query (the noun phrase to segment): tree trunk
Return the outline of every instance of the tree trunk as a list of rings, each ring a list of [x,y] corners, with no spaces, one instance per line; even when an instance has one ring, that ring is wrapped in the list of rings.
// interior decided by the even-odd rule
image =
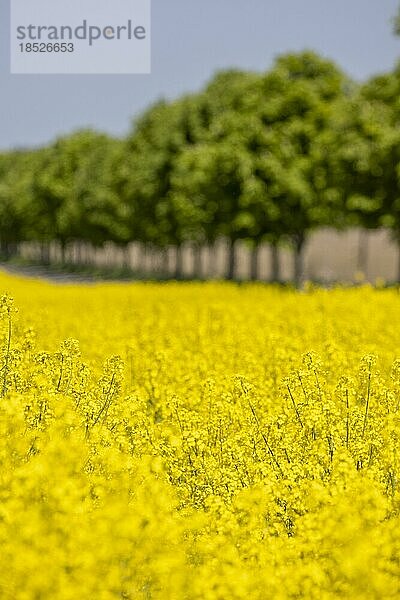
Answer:
[[[398,240],[398,270],[397,279],[397,283],[400,284],[400,237]]]
[[[208,242],[207,248],[208,252],[207,261],[206,278],[212,278],[217,275],[218,271],[217,269],[218,265],[217,257],[218,258],[217,244],[216,240]]]
[[[64,266],[66,262],[66,242],[64,241],[60,241],[60,262],[62,266]]]
[[[162,252],[161,264],[162,274],[165,278],[169,276],[169,249],[170,248],[166,247],[161,249],[161,253]]]
[[[176,246],[175,267],[175,272],[174,276],[176,280],[182,279],[183,275],[183,249],[181,245],[180,244]]]
[[[131,270],[131,259],[130,246],[131,245],[127,244],[123,247],[123,268],[127,270]]]
[[[193,277],[201,279],[203,275],[202,266],[202,246],[199,244],[195,244],[193,248]]]
[[[9,245],[3,238],[0,243],[0,248],[1,256],[6,260],[10,259],[9,258]]]
[[[294,282],[296,287],[300,287],[303,278],[304,266],[304,249],[305,237],[303,233],[294,236],[294,246]]]
[[[17,254],[18,250],[18,246],[16,242],[9,242],[7,245],[7,257],[10,258],[15,257]]]
[[[82,243],[82,261],[83,265],[87,266],[89,264],[88,245],[85,241],[83,242]]]
[[[0,241],[0,250],[1,258],[3,259],[7,259],[7,245],[4,241],[3,239],[1,240]]]
[[[146,273],[147,271],[147,263],[148,247],[146,242],[142,242],[140,245],[139,254],[139,258],[138,265],[139,271],[142,275]]]
[[[250,265],[250,278],[253,282],[258,280],[259,268],[259,261],[260,247],[257,241],[254,246],[253,246],[251,250]]]
[[[158,248],[153,246],[152,250],[151,261],[151,267],[153,275],[159,272],[159,250]]]
[[[361,229],[359,233],[358,251],[357,262],[357,271],[367,277],[368,267],[368,245],[369,247],[368,230]]]
[[[228,253],[228,261],[226,279],[231,281],[235,278],[236,270],[236,240],[233,239],[229,240]]]
[[[74,263],[80,265],[82,264],[82,249],[80,240],[79,240],[75,242],[75,250]]]
[[[272,243],[271,246],[271,281],[274,283],[280,283],[280,268],[279,251],[279,247],[277,243]]]
[[[49,244],[45,242],[43,242],[42,241],[40,250],[41,252],[41,261],[44,265],[48,266],[50,263]]]

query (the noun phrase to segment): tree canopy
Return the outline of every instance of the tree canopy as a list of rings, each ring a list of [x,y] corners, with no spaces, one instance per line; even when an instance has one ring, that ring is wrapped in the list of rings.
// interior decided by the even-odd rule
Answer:
[[[134,240],[161,250],[174,246],[178,251],[184,243],[211,244],[222,237],[229,241],[228,278],[235,275],[235,245],[240,239],[252,247],[254,272],[257,272],[258,248],[262,242],[268,242],[275,251],[282,244],[292,244],[295,256],[295,279],[301,279],[303,250],[310,232],[322,226],[345,227],[355,224],[367,228],[390,227],[400,244],[400,64],[391,72],[374,77],[360,85],[351,81],[335,63],[310,51],[280,55],[268,71],[261,73],[230,69],[216,74],[201,91],[170,101],[162,100],[151,106],[135,120],[127,136],[120,140],[88,129],[75,132],[39,149],[0,153],[0,241],[3,254],[9,254],[20,241],[36,241],[44,245],[57,240],[64,251],[70,241],[84,240],[98,247],[110,240],[122,247]]]

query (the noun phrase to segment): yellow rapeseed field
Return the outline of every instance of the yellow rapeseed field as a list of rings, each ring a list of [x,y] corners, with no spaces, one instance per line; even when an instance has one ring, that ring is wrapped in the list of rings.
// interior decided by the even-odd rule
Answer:
[[[0,599],[5,600],[123,600],[337,599],[380,599],[400,597],[400,318],[400,292],[369,287],[295,290],[267,286],[206,283],[56,285],[4,275],[0,275],[0,446]]]

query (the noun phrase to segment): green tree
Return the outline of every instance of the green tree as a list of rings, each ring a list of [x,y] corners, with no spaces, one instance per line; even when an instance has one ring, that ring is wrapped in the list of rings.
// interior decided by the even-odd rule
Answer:
[[[196,212],[182,197],[172,192],[172,179],[176,161],[185,148],[195,144],[201,136],[202,124],[197,96],[187,96],[173,103],[160,102],[149,109],[136,123],[127,141],[127,162],[123,169],[129,168],[129,176],[125,177],[124,191],[125,199],[131,208],[131,238],[162,249],[171,244],[177,248],[176,276],[180,277],[182,273],[182,245],[185,241],[196,239],[199,225]]]
[[[107,240],[119,240],[119,234],[117,230],[119,202],[106,188],[105,177],[107,171],[105,167],[114,142],[107,136],[87,129],[59,139],[53,144],[36,152],[35,165],[30,188],[32,218],[29,238],[42,242],[44,249],[52,241],[59,241],[64,262],[66,245],[71,241],[86,241],[98,246]]]
[[[27,197],[29,186],[29,175],[32,163],[32,156],[30,152],[15,151],[0,154],[0,247],[1,255],[8,258],[16,252],[17,244],[25,239],[27,223],[29,219],[29,206],[27,206]]]
[[[349,82],[333,62],[323,59],[311,51],[298,54],[287,54],[278,58],[272,70],[266,73],[263,83],[263,100],[260,106],[260,118],[265,130],[265,146],[258,150],[257,176],[263,181],[273,207],[270,212],[274,217],[274,228],[270,234],[275,244],[285,237],[290,240],[294,248],[294,277],[297,284],[301,281],[303,270],[303,252],[309,232],[321,226],[333,223],[338,210],[336,185],[329,187],[329,157],[325,147],[330,131],[330,124],[337,102],[346,92]]]
[[[369,113],[368,126],[373,135],[372,156],[367,167],[372,181],[370,185],[370,195],[375,201],[378,211],[378,223],[390,228],[399,247],[398,281],[400,281],[400,100],[400,62],[392,72],[371,79],[362,87],[362,94],[368,107]]]
[[[224,237],[229,240],[229,249],[227,271],[227,279],[233,279],[235,275],[236,261],[236,244],[239,239],[245,239],[250,236],[254,226],[254,215],[251,210],[251,202],[255,195],[253,188],[255,181],[253,176],[251,155],[242,147],[225,142],[215,143],[207,142],[186,150],[181,156],[174,173],[174,196],[182,199],[187,207],[189,197],[192,210],[196,210],[196,216],[201,225],[201,234],[204,241],[212,244],[218,237]]]

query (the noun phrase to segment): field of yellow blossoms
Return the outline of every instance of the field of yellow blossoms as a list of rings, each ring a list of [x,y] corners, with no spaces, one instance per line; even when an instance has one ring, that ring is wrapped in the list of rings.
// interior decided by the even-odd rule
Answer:
[[[202,283],[58,285],[1,274],[0,313],[0,599],[5,600],[124,600],[337,599],[380,599],[400,597],[400,295],[397,289],[350,288],[292,290],[253,284]]]

